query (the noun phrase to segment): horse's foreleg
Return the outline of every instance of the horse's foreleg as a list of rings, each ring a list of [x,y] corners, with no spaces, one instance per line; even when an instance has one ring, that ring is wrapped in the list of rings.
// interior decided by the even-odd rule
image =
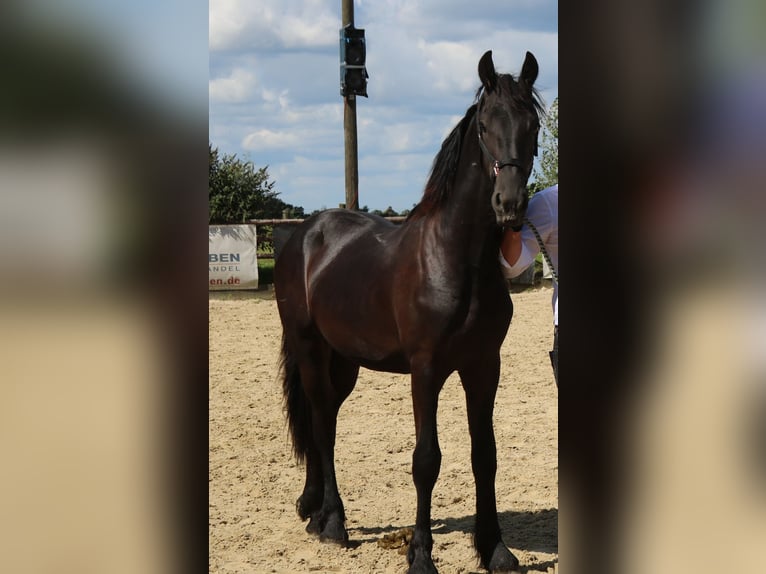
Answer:
[[[413,408],[416,428],[416,445],[413,455],[412,473],[417,495],[417,507],[416,522],[412,541],[408,549],[407,557],[410,566],[408,574],[437,573],[431,557],[433,542],[431,530],[431,512],[432,492],[440,471],[441,453],[438,441],[436,418],[439,392],[445,380],[435,380],[426,372],[413,370],[412,383]]]
[[[492,572],[514,572],[518,570],[519,563],[517,558],[509,551],[502,539],[498,520],[495,491],[495,481],[497,466],[495,437],[492,423],[495,397],[499,379],[500,361],[498,356],[476,362],[471,368],[458,371],[465,391],[472,450],[471,457],[476,489],[476,521],[474,542],[483,566]]]

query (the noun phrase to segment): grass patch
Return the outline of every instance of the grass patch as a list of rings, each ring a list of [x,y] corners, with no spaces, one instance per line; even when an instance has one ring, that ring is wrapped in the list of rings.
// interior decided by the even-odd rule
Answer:
[[[258,279],[259,285],[273,284],[274,266],[274,259],[258,258],[257,262],[258,264]]]

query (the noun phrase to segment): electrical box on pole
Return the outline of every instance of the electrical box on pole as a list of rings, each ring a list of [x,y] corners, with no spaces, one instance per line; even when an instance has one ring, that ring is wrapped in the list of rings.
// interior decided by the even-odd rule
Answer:
[[[367,90],[367,80],[369,76],[365,67],[366,55],[365,30],[354,28],[353,24],[348,24],[340,29],[340,91],[342,96],[347,97],[351,95],[368,97]]]

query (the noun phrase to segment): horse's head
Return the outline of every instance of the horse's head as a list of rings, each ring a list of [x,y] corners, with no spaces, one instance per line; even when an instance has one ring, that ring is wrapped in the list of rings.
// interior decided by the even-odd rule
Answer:
[[[476,120],[483,165],[488,169],[493,183],[491,202],[499,225],[520,228],[528,203],[527,182],[533,166],[534,157],[537,153],[537,141],[541,106],[533,85],[538,73],[538,65],[534,56],[527,52],[518,81],[508,74],[496,74],[491,51],[487,51],[480,60],[478,70],[482,84],[476,114]]]

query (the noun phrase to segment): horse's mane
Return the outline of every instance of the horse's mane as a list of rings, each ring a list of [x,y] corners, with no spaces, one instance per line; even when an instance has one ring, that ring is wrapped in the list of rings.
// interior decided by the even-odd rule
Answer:
[[[465,115],[453,129],[443,142],[439,152],[434,159],[421,201],[416,205],[410,213],[408,219],[412,219],[424,216],[433,211],[445,198],[449,196],[453,185],[461,150],[461,144],[469,125],[476,113],[477,104],[473,104],[468,109]]]
[[[475,102],[469,107],[464,116],[453,129],[443,142],[440,150],[435,157],[431,169],[421,200],[412,210],[408,216],[408,220],[416,219],[430,214],[450,196],[458,166],[461,150],[461,145],[468,127],[475,116],[479,101],[484,92],[484,87],[480,86],[476,93]],[[511,74],[503,74],[498,76],[498,86],[501,91],[508,91],[511,96],[512,105],[519,110],[527,110],[536,114],[538,119],[544,116],[545,108],[539,93],[533,86],[530,98],[530,93],[521,87]]]

